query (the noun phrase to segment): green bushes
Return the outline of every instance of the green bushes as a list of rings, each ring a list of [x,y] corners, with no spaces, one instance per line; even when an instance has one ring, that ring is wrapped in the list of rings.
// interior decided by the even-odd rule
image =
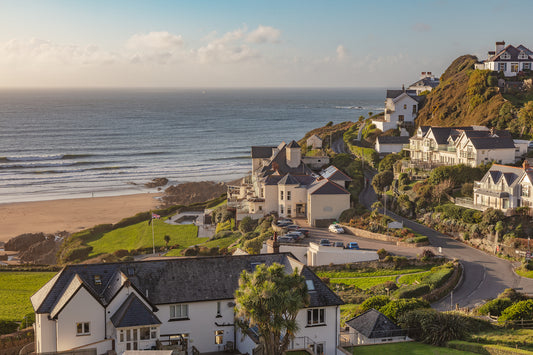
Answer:
[[[400,299],[411,298],[415,298],[420,297],[430,292],[430,286],[426,284],[413,284],[415,285],[411,285],[402,287],[395,292],[394,296]]]
[[[350,149],[352,152],[354,154],[365,161],[367,165],[368,164],[374,167],[378,166],[379,160],[379,155],[374,149],[350,145]]]
[[[508,298],[498,298],[492,300],[477,308],[476,312],[481,315],[485,315],[500,316],[504,310],[512,305],[514,303]]]
[[[361,313],[373,308],[377,310],[381,308],[390,302],[390,298],[388,296],[382,295],[378,295],[369,298],[362,303],[360,307]]]
[[[411,298],[413,299],[402,299],[394,300],[390,302],[386,305],[379,309],[379,311],[391,319],[392,321],[397,322],[400,316],[408,312],[416,309],[429,308],[430,306],[429,302],[419,299]]]
[[[501,315],[498,320],[502,322],[508,321],[521,320],[529,320],[533,319],[533,298],[528,300],[520,301],[503,310]]]
[[[448,280],[454,271],[454,267],[450,264],[445,265],[433,268],[432,269],[433,272],[421,279],[421,283],[430,285],[431,290],[438,288],[444,285]]]
[[[93,247],[85,245],[81,245],[77,247],[69,250],[65,255],[63,259],[64,264],[65,263],[72,262],[79,260],[85,260],[93,250]]]
[[[429,242],[429,240],[427,236],[418,236],[416,237],[408,238],[404,241],[407,243],[420,243]]]

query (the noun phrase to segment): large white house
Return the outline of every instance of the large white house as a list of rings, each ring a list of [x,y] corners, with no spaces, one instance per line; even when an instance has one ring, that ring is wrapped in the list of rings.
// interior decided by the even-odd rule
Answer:
[[[339,336],[340,306],[343,302],[309,269],[288,253],[276,254],[164,259],[138,262],[73,265],[66,266],[30,298],[36,314],[35,331],[36,353],[56,352],[95,348],[98,355],[114,350],[119,355],[128,350],[143,350],[155,348],[158,344],[167,345],[178,342],[191,354],[193,350],[203,353],[236,349],[242,353],[257,354],[257,333],[251,329],[243,334],[235,324],[234,292],[237,288],[240,275],[243,270],[252,272],[257,265],[278,263],[284,266],[287,272],[297,271],[305,277],[310,299],[310,305],[299,312],[297,318],[299,329],[291,345],[292,349],[311,348],[318,354],[336,354]]]
[[[373,119],[372,122],[377,128],[384,132],[390,129],[395,129],[401,126],[412,126],[417,116],[420,102],[424,100],[424,96],[418,96],[416,90],[387,90],[386,95],[385,108],[384,117]]]
[[[474,167],[482,163],[495,162],[502,164],[508,164],[513,163],[527,152],[527,141],[514,141],[508,131],[489,129],[483,126],[447,127],[423,126],[418,128],[416,134],[410,138],[410,144],[404,148],[410,152],[411,162],[420,166],[433,167],[440,165],[452,165],[463,164]]]
[[[252,175],[242,181],[240,185],[228,187],[228,207],[236,208],[238,221],[247,216],[258,218],[270,213],[276,213],[281,217],[305,218],[313,226],[327,223],[338,218],[342,212],[350,207],[350,194],[346,188],[352,179],[334,166],[328,168],[318,173],[314,173],[302,160],[300,146],[294,141],[288,144],[283,143],[276,147],[252,147]]]
[[[422,72],[419,80],[409,86],[407,90],[414,90],[418,96],[423,92],[430,92],[439,85],[441,79],[435,77],[431,72]]]
[[[487,59],[475,65],[476,69],[481,69],[501,72],[508,77],[516,76],[519,72],[532,69],[533,61],[533,52],[523,45],[517,47],[510,45],[505,46],[505,41],[497,42],[496,43],[495,51],[489,51]]]

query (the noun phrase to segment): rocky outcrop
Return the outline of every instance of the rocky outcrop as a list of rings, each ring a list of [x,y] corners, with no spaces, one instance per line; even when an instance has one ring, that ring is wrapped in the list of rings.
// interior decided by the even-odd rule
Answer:
[[[153,188],[160,187],[167,185],[167,184],[169,180],[166,178],[154,178],[153,180],[147,183],[145,183],[145,187],[149,188]]]
[[[207,201],[220,196],[227,192],[227,184],[220,182],[205,181],[201,182],[190,182],[168,187],[165,191],[165,195],[161,198],[165,205],[171,205],[178,204],[189,205],[189,204]]]

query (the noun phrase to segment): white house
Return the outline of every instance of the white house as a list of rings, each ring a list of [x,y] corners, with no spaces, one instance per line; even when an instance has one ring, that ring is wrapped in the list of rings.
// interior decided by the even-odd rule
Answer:
[[[80,349],[95,349],[98,355],[114,349],[119,355],[128,350],[143,350],[156,348],[156,341],[166,345],[179,343],[191,354],[193,348],[201,353],[236,349],[242,353],[252,354],[258,343],[251,332],[240,333],[235,323],[234,292],[238,286],[239,277],[243,270],[253,271],[257,265],[277,263],[285,266],[287,273],[296,270],[305,277],[310,299],[310,305],[298,313],[299,328],[292,348],[296,349],[301,342],[313,348],[317,354],[336,354],[339,334],[340,306],[343,302],[308,268],[289,254],[277,254],[165,259],[137,262],[76,265],[68,265],[31,297],[36,316],[35,332],[36,353],[68,351]]]
[[[514,163],[517,159],[521,158],[525,145],[521,143],[515,143],[508,131],[489,129],[483,126],[466,126],[464,127],[420,127],[414,137],[410,137],[410,144],[408,149],[412,163],[431,168],[440,165],[452,165],[463,164],[474,167],[482,163],[495,162],[502,164]]]
[[[502,72],[507,77],[511,77],[516,76],[519,72],[533,69],[532,68],[533,60],[533,52],[523,45],[516,47],[511,45],[505,46],[505,41],[496,42],[496,46],[495,51],[489,51],[487,59],[475,65],[476,69],[481,69]]]
[[[419,103],[424,100],[424,96],[417,96],[416,90],[387,90],[385,105],[385,110],[383,118],[372,119],[372,123],[383,132],[384,132],[390,129],[394,129],[405,126],[410,126],[414,124],[414,121],[418,113]]]
[[[424,91],[430,92],[439,85],[441,79],[435,77],[431,72],[422,72],[419,80],[409,86],[407,90],[414,90],[418,96]]]
[[[348,328],[350,341],[353,345],[358,345],[381,344],[391,342],[399,342],[410,341],[411,339],[406,336],[406,332],[399,327],[387,317],[380,312],[374,309],[371,309],[345,322]]]
[[[252,147],[252,175],[242,181],[240,185],[228,187],[228,207],[236,209],[237,221],[247,216],[257,219],[269,213],[276,213],[282,217],[306,218],[311,225],[325,224],[338,218],[341,212],[350,207],[350,194],[346,189],[348,184],[352,179],[333,166],[318,173],[313,172],[303,161],[300,147],[294,140],[290,144],[283,143],[276,147]]]
[[[378,153],[382,154],[399,153],[405,146],[409,145],[409,136],[378,136],[375,145],[375,149]]]

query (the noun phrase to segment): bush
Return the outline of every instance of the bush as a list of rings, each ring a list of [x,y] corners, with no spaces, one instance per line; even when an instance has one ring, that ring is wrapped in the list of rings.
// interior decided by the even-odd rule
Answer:
[[[427,236],[418,236],[414,237],[408,238],[404,241],[407,243],[419,243],[428,242],[429,240]]]
[[[533,299],[528,299],[530,300],[521,301],[514,304],[504,310],[499,318],[499,321],[527,320],[533,320]]]
[[[514,303],[508,298],[498,298],[489,301],[484,304],[476,309],[476,313],[481,315],[485,315],[500,316],[504,310]]]
[[[454,269],[452,265],[447,264],[443,266],[435,267],[431,269],[432,273],[426,276],[421,279],[421,283],[428,284],[432,290],[440,287],[446,283],[453,273]]]
[[[26,314],[22,320],[21,319],[21,323],[20,328],[23,329],[29,327],[31,327],[34,322],[35,324],[35,313],[31,312],[31,313]]]
[[[72,262],[78,260],[83,260],[87,258],[93,249],[93,247],[91,246],[82,245],[73,249],[69,250],[64,258],[64,262]]]
[[[247,216],[243,218],[239,224],[239,230],[243,233],[247,233],[252,231],[256,228],[258,220],[253,220],[251,217]]]
[[[377,310],[381,308],[390,302],[390,298],[388,296],[382,295],[378,295],[369,298],[362,303],[360,307],[361,311],[364,312],[368,310],[373,308]]]
[[[419,299],[413,298],[411,299],[404,299],[394,300],[390,302],[386,305],[380,308],[379,311],[388,317],[394,322],[398,321],[399,317],[408,312],[416,309],[429,308],[430,306],[429,302]]]
[[[403,328],[407,328],[409,336],[416,340],[429,344],[438,346],[442,346],[448,341],[452,340],[463,339],[467,333],[466,323],[463,316],[453,313],[443,313],[430,309],[419,309],[404,313],[400,318],[399,322]]]
[[[498,298],[508,298],[514,303],[515,303],[519,301],[527,300],[529,298],[524,294],[519,292],[514,289],[510,288],[506,288],[502,293],[498,295]]]
[[[430,292],[430,286],[426,284],[415,284],[413,285],[405,286],[401,288],[395,292],[395,297],[396,297],[400,299],[411,298],[415,298],[420,297]]]
[[[113,252],[113,256],[114,255],[119,258],[122,258],[128,255],[130,255],[129,254],[128,250],[122,249],[120,249]]]
[[[18,325],[16,322],[12,321],[4,320],[0,320],[0,335],[5,334],[9,334],[14,332],[17,331],[18,327]]]

